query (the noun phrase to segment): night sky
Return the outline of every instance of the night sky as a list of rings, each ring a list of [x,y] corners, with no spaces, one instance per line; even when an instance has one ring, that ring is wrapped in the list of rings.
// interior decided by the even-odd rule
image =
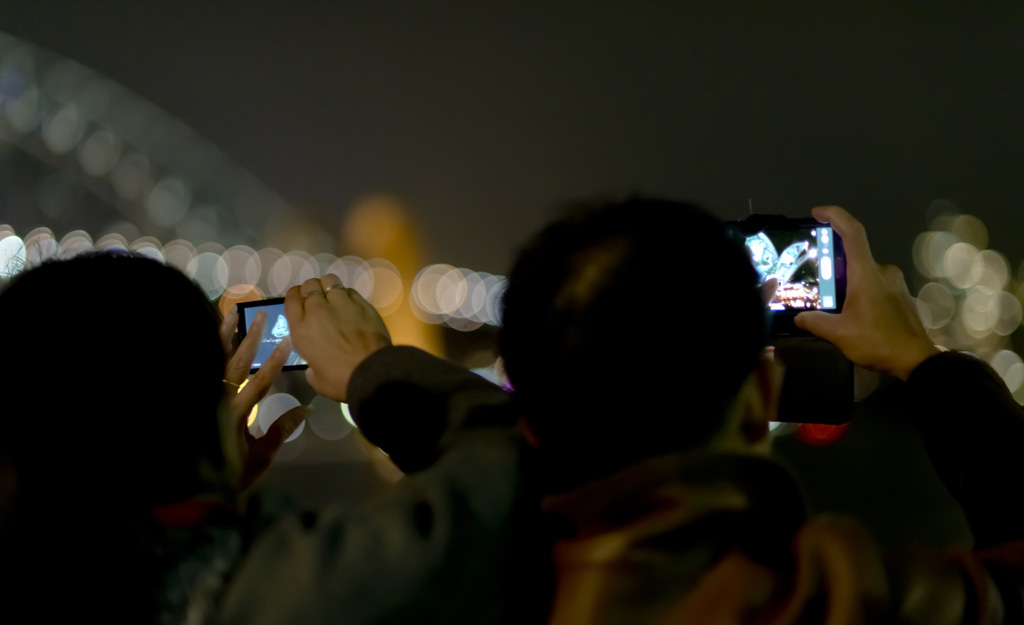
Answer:
[[[816,203],[841,203],[865,221],[878,257],[912,271],[910,243],[926,227],[928,206],[942,198],[981,218],[991,230],[991,243],[1017,267],[1024,254],[1024,5],[1016,3],[863,2],[859,3],[639,2],[480,3],[470,2],[381,3],[150,3],[6,2],[0,5],[0,29],[87,65],[128,87],[182,120],[294,205],[321,212],[334,228],[354,200],[370,192],[397,193],[416,209],[431,246],[426,260],[503,273],[517,246],[567,199],[636,192],[694,201],[731,220],[746,215],[749,197],[757,211],[802,216]]]

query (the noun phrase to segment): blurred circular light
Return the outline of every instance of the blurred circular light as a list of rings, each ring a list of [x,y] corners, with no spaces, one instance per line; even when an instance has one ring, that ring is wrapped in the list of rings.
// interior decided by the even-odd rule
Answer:
[[[928,323],[924,324],[929,328],[934,329],[945,326],[952,318],[956,311],[956,303],[953,294],[942,284],[935,282],[930,282],[923,286],[917,295],[917,300],[927,312]]]
[[[1017,392],[1024,384],[1024,362],[1019,355],[1012,351],[1008,350],[1004,350],[997,353],[990,359],[989,363],[1006,384],[1011,393]]]
[[[188,266],[197,255],[197,251],[192,243],[183,239],[177,239],[167,243],[163,249],[163,255],[166,260],[166,263],[177,268],[183,272],[187,272]]]
[[[163,228],[170,228],[182,221],[188,212],[191,201],[191,193],[185,183],[178,178],[168,177],[161,180],[152,187],[146,199],[145,207],[147,216],[157,226]]]
[[[233,305],[240,303],[258,301],[266,299],[265,294],[254,285],[244,284],[235,284],[228,287],[221,296],[218,306],[222,316],[226,316]]]
[[[493,325],[500,325],[502,321],[502,304],[505,291],[507,287],[507,279],[503,276],[492,276],[484,280],[488,286],[487,307],[486,305],[487,317],[484,322]]]
[[[188,263],[185,272],[192,279],[204,290],[208,299],[213,300],[221,296],[227,286],[228,270],[227,265],[219,254],[212,252],[205,252],[197,255]]]
[[[113,249],[126,250],[130,249],[128,243],[124,236],[117,233],[109,233],[101,237],[95,242],[94,247],[95,250],[111,250]]]
[[[477,321],[482,323],[484,322],[479,313],[483,310],[486,305],[487,289],[483,278],[488,275],[467,270],[463,270],[464,274],[466,289],[466,295],[462,304],[459,308],[451,313],[457,317]]]
[[[70,103],[64,105],[44,121],[42,136],[45,145],[56,155],[64,155],[75,149],[84,132],[84,121],[80,117],[77,107]]]
[[[248,285],[256,284],[260,277],[262,269],[259,255],[253,248],[243,245],[236,245],[225,251],[222,256],[228,268],[228,274],[227,285],[234,285],[239,284]]]
[[[1000,302],[997,294],[983,288],[972,288],[963,301],[961,318],[965,329],[972,337],[982,338],[992,333],[1000,315]]]
[[[451,271],[457,271],[454,267],[444,264],[434,264],[421,269],[414,279],[412,289],[412,297],[415,304],[423,310],[434,315],[439,315],[446,313],[439,299],[439,286],[443,278]]]
[[[387,316],[393,313],[400,307],[403,296],[403,285],[400,273],[395,265],[381,257],[366,261],[370,268],[363,276],[371,276],[370,282],[372,289],[368,297],[364,296],[378,311],[380,315]],[[357,284],[356,290],[361,292]]]
[[[470,319],[466,319],[458,317],[446,316],[445,321],[446,325],[458,331],[465,332],[471,332],[485,325],[482,322]]]
[[[366,273],[370,272],[371,268],[368,262],[358,256],[348,255],[338,259],[331,264],[324,274],[331,273],[337,275],[345,287],[354,289]],[[370,279],[372,281],[372,275]]]
[[[196,250],[198,254],[207,253],[213,253],[221,256],[225,251],[225,247],[221,244],[215,241],[207,241],[196,246]]]
[[[335,255],[328,253],[318,253],[312,256],[314,261],[317,265],[318,269],[318,275],[322,276],[327,274],[332,265],[337,261],[337,257]]]
[[[34,130],[38,125],[41,117],[40,94],[37,88],[33,84],[6,105],[6,113],[8,121],[15,131],[22,134],[26,134]]]
[[[59,251],[59,246],[49,229],[42,229],[36,228],[25,238],[26,256],[26,267],[29,268],[37,266],[48,260],[57,256]]]
[[[446,315],[450,315],[461,307],[467,295],[468,288],[466,279],[462,269],[453,268],[439,277],[436,287],[436,295],[440,312]]]
[[[984,264],[979,255],[977,248],[967,243],[960,243],[952,244],[947,250],[942,261],[946,275],[952,284],[958,288],[965,289],[975,285],[980,279],[984,271]]]
[[[995,333],[1001,336],[1007,336],[1014,332],[1024,319],[1024,311],[1018,298],[1014,295],[1005,291],[1001,291],[997,293],[999,314],[997,320],[994,326]]]
[[[922,232],[915,240],[913,248],[913,255],[915,264],[920,272],[924,275],[933,278],[943,277],[947,275],[943,263],[943,259],[950,246],[958,242],[955,236],[948,232],[940,231]]]
[[[270,293],[276,296],[283,296],[290,287],[300,285],[307,280],[318,276],[318,267],[309,254],[302,252],[293,251],[281,257],[271,266],[267,276]]]
[[[1008,262],[1003,255],[996,251],[992,250],[983,250],[978,254],[983,267],[982,274],[978,281],[978,285],[986,287],[994,291],[1002,290],[1006,285],[1010,276]]]
[[[261,276],[257,285],[267,294],[276,293],[270,286],[271,278],[271,273],[270,268],[274,266],[285,254],[278,249],[269,247],[258,250],[259,263],[262,268]]]
[[[121,145],[117,137],[111,132],[103,128],[94,132],[83,142],[79,144],[78,153],[78,159],[83,171],[94,177],[101,177],[109,174],[120,157]]]
[[[352,431],[353,425],[345,418],[342,407],[347,405],[328,401],[320,401],[322,397],[318,396],[312,403],[313,411],[306,419],[306,423],[317,436],[325,440],[333,441],[342,439]]]
[[[257,416],[259,423],[260,430],[265,433],[286,412],[302,404],[290,394],[282,393],[267,396],[260,404]],[[287,438],[285,442],[291,441],[297,438],[303,430],[305,425],[304,423],[296,429],[294,433]]]
[[[962,241],[972,245],[978,249],[985,249],[988,245],[988,234],[987,229],[982,221],[973,215],[959,215],[954,218],[949,227],[950,231],[954,234]]]
[[[0,278],[10,278],[18,274],[25,268],[27,259],[26,247],[23,241],[19,237],[12,235],[0,238]]]
[[[156,247],[142,247],[134,252],[157,261],[167,263],[160,249]]]
[[[166,262],[162,250],[162,245],[156,238],[148,236],[144,236],[138,238],[131,243],[130,248],[132,251],[162,262]]]
[[[71,258],[81,254],[89,252],[93,250],[93,241],[90,235],[83,230],[75,230],[66,234],[61,240],[59,246],[59,250],[60,258],[65,259]]]

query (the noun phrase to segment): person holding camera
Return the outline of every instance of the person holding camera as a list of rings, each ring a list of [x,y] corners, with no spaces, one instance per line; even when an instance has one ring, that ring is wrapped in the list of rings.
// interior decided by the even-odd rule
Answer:
[[[899,271],[875,264],[863,226],[840,207],[819,207],[813,213],[844,238],[849,262],[847,301],[840,314],[809,312],[798,316],[797,325],[834,343],[853,363],[898,377],[921,401],[911,419],[918,427],[935,468],[965,510],[976,539],[975,551],[885,555],[861,525],[849,519],[809,517],[794,478],[768,455],[768,423],[776,414],[782,374],[765,355],[765,313],[754,272],[743,249],[728,239],[720,221],[689,205],[653,200],[633,199],[577,208],[539,233],[516,260],[505,296],[501,351],[514,393],[510,399],[489,392],[465,393],[463,385],[479,385],[472,375],[411,348],[391,347],[378,329],[351,330],[374,315],[370,306],[329,276],[289,292],[287,312],[296,346],[310,364],[309,381],[322,393],[339,399],[357,397],[366,407],[377,404],[444,441],[437,414],[473,412],[481,422],[512,409],[537,447],[529,477],[546,494],[541,501],[511,498],[545,519],[546,527],[504,525],[503,530],[527,532],[512,540],[543,544],[545,559],[517,572],[519,578],[533,576],[551,623],[786,623],[831,622],[988,623],[1021,621],[1024,517],[1008,496],[1024,477],[1016,449],[1024,440],[1024,415],[990,367],[968,355],[939,352],[926,337]],[[481,568],[437,568],[456,602]],[[383,443],[414,448],[401,428],[381,428],[370,436]],[[408,467],[427,466],[433,457],[411,454]],[[414,415],[420,406],[434,407],[423,424]],[[364,375],[376,368],[383,376],[366,386]],[[963,414],[973,415],[971,429],[959,428]],[[554,567],[553,584],[545,589],[547,568]],[[510,590],[492,586],[495,599]],[[507,569],[507,558],[490,563]]]

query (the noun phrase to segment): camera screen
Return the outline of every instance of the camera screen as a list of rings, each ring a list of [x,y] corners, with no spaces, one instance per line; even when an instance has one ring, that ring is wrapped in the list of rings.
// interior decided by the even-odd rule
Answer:
[[[793,311],[817,309],[835,310],[842,304],[837,296],[836,253],[842,248],[837,245],[833,231],[829,226],[819,224],[787,229],[767,229],[745,237],[745,245],[762,284],[774,278],[778,284],[774,297],[769,303],[769,308],[776,311]]]
[[[267,320],[258,350],[251,366],[251,371],[260,368],[281,340],[289,334],[289,328],[284,312],[283,300],[279,298],[250,304],[239,304],[239,310],[242,323],[247,333],[250,328],[256,316],[261,309],[267,313]],[[285,363],[285,370],[303,368],[308,364],[293,348]]]

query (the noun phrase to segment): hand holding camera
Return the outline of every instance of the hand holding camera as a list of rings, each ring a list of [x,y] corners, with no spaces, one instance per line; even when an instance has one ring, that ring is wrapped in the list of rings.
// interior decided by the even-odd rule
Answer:
[[[927,335],[919,319],[900,270],[893,266],[881,266],[874,261],[863,225],[838,205],[813,208],[812,215],[821,222],[829,222],[844,241],[848,263],[848,291],[846,301],[841,313],[804,312],[796,316],[795,322],[798,328],[808,331],[835,344],[851,361],[866,368],[887,373],[905,381],[916,366],[938,351]]]
[[[346,401],[348,384],[354,370],[363,360],[381,348],[392,345],[390,335],[383,321],[373,306],[353,289],[345,288],[336,275],[328,274],[321,279],[312,278],[298,287],[291,287],[285,298],[285,311],[295,349],[308,361],[307,380],[319,394],[341,402]]]
[[[246,383],[247,376],[260,347],[268,317],[265,311],[258,312],[236,350],[232,353],[232,337],[239,318],[238,308],[234,308],[223,320],[220,329],[221,337],[229,357],[224,376],[224,381],[230,396],[228,412],[231,420],[231,426],[238,444],[239,456],[237,460],[229,459],[230,463],[239,467],[238,486],[240,491],[244,491],[267,469],[280,446],[301,424],[308,415],[308,408],[300,406],[288,411],[278,419],[261,438],[257,439],[249,432],[247,425],[248,417],[254,407],[267,393],[291,354],[291,341],[286,337],[279,342],[253,377]]]

